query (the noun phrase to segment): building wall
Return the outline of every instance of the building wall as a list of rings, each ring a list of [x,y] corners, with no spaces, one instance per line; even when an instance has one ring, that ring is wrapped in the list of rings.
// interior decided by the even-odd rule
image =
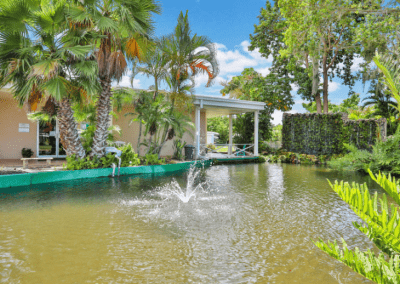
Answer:
[[[34,157],[36,157],[37,137],[37,123],[28,120],[26,111],[18,107],[17,103],[10,94],[4,92],[0,92],[0,159],[18,159],[22,158],[21,152],[22,148],[30,148],[34,153]],[[29,132],[19,132],[19,123],[29,124]]]
[[[22,148],[30,148],[35,152],[33,157],[37,157],[37,123],[28,120],[26,111],[18,107],[17,102],[13,99],[11,94],[0,91],[0,159],[18,159],[22,157],[21,152]],[[129,123],[136,116],[125,116],[126,113],[134,112],[134,107],[124,107],[121,113],[119,113],[117,118],[112,118],[112,125],[118,125],[121,129],[121,135],[116,134],[116,140],[131,143],[136,152],[138,150],[137,145],[139,133],[139,122]],[[206,112],[201,112],[201,143],[206,144],[207,130]],[[174,152],[173,141],[168,141],[162,149],[161,156],[172,156]],[[194,140],[195,130],[191,130],[192,136],[188,133],[185,133],[182,140],[189,144],[194,145]],[[30,125],[29,133],[25,133],[19,132],[19,123],[25,123]],[[145,147],[141,145],[140,154],[144,155],[145,151]],[[194,110],[190,116],[194,124]],[[142,128],[142,133],[145,131]]]

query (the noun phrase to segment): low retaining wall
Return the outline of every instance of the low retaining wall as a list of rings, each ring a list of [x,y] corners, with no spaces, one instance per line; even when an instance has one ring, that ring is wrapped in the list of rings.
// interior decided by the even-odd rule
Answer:
[[[42,184],[70,180],[91,178],[112,176],[112,168],[104,168],[102,169],[92,169],[69,171],[62,171],[44,172],[7,175],[0,175],[0,188],[6,188],[24,186],[28,186],[38,184]],[[192,164],[194,164],[198,167],[204,166],[209,167],[213,161],[209,160],[201,161],[197,162],[193,161],[174,164],[131,167],[124,167],[120,169],[120,175],[156,174],[180,171],[189,169]]]

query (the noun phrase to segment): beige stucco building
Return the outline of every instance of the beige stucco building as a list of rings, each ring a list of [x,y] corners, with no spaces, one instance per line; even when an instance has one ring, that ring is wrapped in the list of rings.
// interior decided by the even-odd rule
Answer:
[[[56,121],[49,125],[29,120],[27,116],[28,112],[26,107],[20,108],[8,89],[2,89],[0,92],[0,160],[5,159],[18,159],[22,158],[21,149],[28,148],[34,152],[34,157],[65,157],[65,153],[59,140],[59,129]],[[195,126],[195,130],[191,130],[193,134],[185,133],[181,140],[196,147],[196,155],[201,157],[201,149],[207,144],[207,117],[219,115],[228,115],[230,118],[230,155],[232,151],[232,115],[247,112],[254,112],[256,117],[255,132],[255,141],[258,141],[258,112],[264,108],[265,103],[257,102],[244,101],[207,96],[195,96],[194,99],[195,110],[190,115]],[[120,135],[116,135],[116,140],[131,143],[134,149],[143,155],[145,151],[144,145],[138,150],[139,123],[135,122],[131,123],[133,116],[125,116],[126,113],[133,113],[134,109],[130,106],[125,106],[116,118],[112,116],[112,124],[120,127],[121,131]],[[172,156],[174,152],[173,141],[168,141],[164,146],[161,152],[161,156]],[[258,155],[258,146],[256,142],[254,145],[254,154]],[[85,124],[83,123],[77,127],[84,128]]]

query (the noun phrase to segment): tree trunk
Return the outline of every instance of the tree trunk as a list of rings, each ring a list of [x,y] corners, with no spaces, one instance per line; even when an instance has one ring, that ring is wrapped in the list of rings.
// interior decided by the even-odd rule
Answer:
[[[328,113],[328,75],[327,60],[327,56],[328,55],[324,54],[323,59],[323,105],[324,113]]]
[[[142,122],[140,119],[139,124],[139,133],[137,145],[137,153],[140,157],[140,146],[141,148],[140,142],[142,134]]]
[[[73,113],[70,102],[68,98],[64,98],[59,104],[59,108],[57,117],[58,117],[60,128],[60,137],[61,143],[66,151],[67,155],[71,155],[75,154],[78,158],[84,158],[86,154],[79,136],[76,122],[73,116]]]
[[[317,113],[321,113],[321,100],[319,90],[319,61],[317,57],[313,57],[315,58],[312,58],[313,69],[312,86],[312,97],[315,98],[317,110]]]
[[[96,156],[100,158],[104,156],[104,150],[106,146],[106,142],[109,134],[108,131],[110,116],[109,116],[111,109],[111,79],[108,77],[100,80],[102,90],[98,99],[97,106],[96,128],[93,140],[92,150],[91,155],[92,157]]]

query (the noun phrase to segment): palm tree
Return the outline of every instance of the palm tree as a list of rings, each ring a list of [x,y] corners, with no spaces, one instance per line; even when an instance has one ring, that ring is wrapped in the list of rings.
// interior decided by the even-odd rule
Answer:
[[[21,105],[28,101],[31,111],[36,111],[39,102],[43,99],[47,100],[46,105],[48,110],[50,104],[55,104],[58,118],[60,125],[61,141],[68,155],[75,154],[79,157],[85,157],[85,152],[79,137],[70,102],[92,95],[96,93],[97,63],[88,56],[92,49],[91,45],[84,45],[90,35],[68,22],[65,13],[68,2],[62,1],[46,6],[40,6],[40,2],[19,0],[6,0],[1,3],[0,10],[0,85],[11,84],[14,97],[18,99]]]
[[[208,77],[206,87],[211,86],[219,72],[218,62],[217,62],[215,45],[205,36],[192,35],[189,24],[188,16],[188,12],[187,10],[184,16],[182,11],[178,18],[178,23],[174,31],[171,35],[162,38],[160,44],[164,55],[168,63],[168,68],[171,75],[170,83],[171,93],[179,96],[180,85],[200,73],[206,74]]]
[[[370,89],[368,92],[370,95],[362,100],[366,102],[363,102],[362,109],[368,106],[374,106],[372,116],[380,116],[387,119],[388,123],[388,135],[392,135],[396,131],[397,123],[391,121],[391,117],[398,117],[399,113],[397,103],[393,99],[388,90],[381,86],[382,84],[378,82],[374,81],[370,84]]]
[[[400,112],[400,63],[399,58],[392,55],[386,55],[382,56],[377,53],[373,59],[379,70],[383,75],[383,83],[386,88],[387,92],[391,94],[392,97],[396,100],[397,104],[392,104],[392,106],[396,108],[399,114]]]
[[[138,66],[135,72],[132,73],[132,80],[137,73],[141,73],[149,77],[154,77],[154,92],[153,99],[155,99],[158,94],[159,88],[160,83],[167,78],[168,73],[167,66],[167,61],[165,56],[160,48],[160,43],[158,42],[155,44],[157,45],[155,49],[149,53],[148,58],[145,62],[143,66]]]
[[[174,31],[171,35],[161,38],[160,42],[160,46],[163,52],[163,55],[167,62],[167,68],[169,73],[166,79],[170,89],[170,97],[172,106],[169,113],[172,114],[177,103],[186,104],[190,98],[187,94],[193,94],[195,76],[200,73],[208,75],[207,87],[211,86],[219,72],[218,62],[217,62],[215,45],[205,36],[192,35],[190,28],[187,10],[184,16],[182,11],[178,18],[178,23]],[[164,127],[162,145],[168,140],[168,134],[169,128],[168,121]]]
[[[153,24],[151,19],[152,13],[160,13],[160,8],[154,0],[88,0],[84,1],[76,1],[77,6],[69,10],[69,17],[82,25],[86,25],[91,27],[91,31],[95,32],[101,37],[96,43],[96,56],[98,64],[101,89],[97,103],[97,120],[91,155],[99,157],[104,156],[104,149],[108,135],[109,117],[111,109],[111,84],[113,80],[119,81],[122,77],[127,68],[127,59],[143,58],[147,46],[149,46],[149,42],[146,38],[153,30]]]

